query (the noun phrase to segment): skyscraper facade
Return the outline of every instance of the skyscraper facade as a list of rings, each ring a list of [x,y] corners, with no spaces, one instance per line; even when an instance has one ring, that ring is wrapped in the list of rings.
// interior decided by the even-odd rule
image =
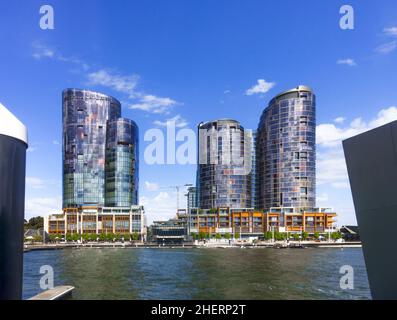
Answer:
[[[218,207],[241,208],[246,208],[251,206],[251,164],[252,133],[245,130],[238,121],[227,119],[222,119],[199,124],[198,128],[199,132],[199,159],[197,180],[198,204],[202,209],[209,209]]]
[[[138,132],[136,124],[129,120],[121,119],[121,105],[119,101],[112,97],[99,93],[85,90],[67,89],[63,93],[63,208],[71,208],[85,206],[97,206],[101,207],[107,204],[120,205],[132,205],[137,203],[138,177],[138,142],[137,138]]]
[[[252,207],[255,207],[256,203],[256,184],[257,180],[256,173],[256,132],[252,132],[252,138],[251,155],[252,159],[251,160],[252,165],[251,172],[251,203]]]
[[[280,94],[271,100],[267,108],[263,112],[258,127],[256,139],[256,170],[257,174],[256,193],[256,207],[267,210],[272,207],[292,207],[302,210],[315,207],[316,188],[315,173],[316,156],[315,137],[316,124],[315,113],[316,105],[315,96],[309,87],[299,86]]]
[[[187,209],[189,212],[189,209],[198,207],[197,206],[197,188],[195,187],[189,187],[186,194],[187,198]]]
[[[138,142],[138,128],[135,122],[128,119],[121,118],[108,122],[106,145],[105,170],[105,205],[112,207],[125,207],[138,203],[138,186],[139,182],[138,175],[138,161],[139,157]]]

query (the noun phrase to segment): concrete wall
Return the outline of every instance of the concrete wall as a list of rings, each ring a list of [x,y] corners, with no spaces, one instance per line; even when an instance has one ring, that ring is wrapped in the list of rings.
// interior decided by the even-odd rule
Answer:
[[[7,299],[21,299],[22,295],[23,255],[23,230],[25,187],[25,173],[26,151],[27,145],[22,141],[9,136],[0,134],[0,300]]]
[[[350,182],[358,225],[363,247],[364,254],[371,291],[374,299],[397,299],[397,253],[395,228],[397,224],[397,121],[391,123],[343,141],[343,144]]]

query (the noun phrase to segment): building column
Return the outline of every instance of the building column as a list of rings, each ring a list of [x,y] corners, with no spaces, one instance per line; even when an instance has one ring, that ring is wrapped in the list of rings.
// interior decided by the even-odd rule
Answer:
[[[67,215],[65,211],[64,214],[64,231],[65,239],[66,241],[67,227]]]
[[[77,210],[76,215],[76,233],[78,234],[80,232],[79,229],[80,222],[79,219],[79,214]]]
[[[99,220],[98,217],[99,213],[97,211],[96,216],[96,234],[99,234],[99,229],[98,224]]]
[[[115,213],[113,213],[113,221],[112,225],[113,229],[113,234],[117,233],[116,232],[115,225],[116,220],[115,217]]]
[[[129,215],[129,233],[132,234],[132,213],[130,210]]]
[[[269,217],[267,213],[266,216],[266,231],[269,231]]]

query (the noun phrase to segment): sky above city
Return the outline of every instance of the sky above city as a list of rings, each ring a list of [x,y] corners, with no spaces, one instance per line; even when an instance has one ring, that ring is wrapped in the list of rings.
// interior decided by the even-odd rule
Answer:
[[[158,165],[145,163],[143,153],[150,142],[143,140],[148,129],[158,128],[166,132],[164,125],[168,119],[175,119],[177,130],[189,128],[195,130],[199,122],[222,118],[236,118],[245,128],[255,130],[262,112],[272,97],[281,92],[301,84],[310,86],[317,96],[317,206],[333,207],[338,214],[338,224],[352,224],[356,222],[341,141],[356,134],[397,119],[397,4],[395,0],[375,1],[275,1],[198,0],[84,1],[0,1],[0,101],[29,128],[29,148],[27,153],[26,218],[60,212],[62,205],[62,90],[69,87],[94,90],[114,96],[121,102],[123,116],[134,120],[140,129],[140,204],[145,205],[148,221],[171,218],[176,212],[176,185],[195,184],[195,164],[170,164]],[[354,30],[340,29],[340,6],[350,4],[354,10]],[[40,29],[40,8],[45,3],[54,8],[54,29]],[[184,188],[180,189],[181,208],[185,206]]]

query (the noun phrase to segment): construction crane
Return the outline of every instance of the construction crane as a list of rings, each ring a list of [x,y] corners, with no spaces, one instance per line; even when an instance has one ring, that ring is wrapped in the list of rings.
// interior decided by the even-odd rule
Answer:
[[[163,190],[166,189],[175,189],[177,193],[177,213],[179,209],[179,194],[180,188],[194,186],[191,184],[186,184],[182,185],[176,185],[165,187],[159,188]]]

